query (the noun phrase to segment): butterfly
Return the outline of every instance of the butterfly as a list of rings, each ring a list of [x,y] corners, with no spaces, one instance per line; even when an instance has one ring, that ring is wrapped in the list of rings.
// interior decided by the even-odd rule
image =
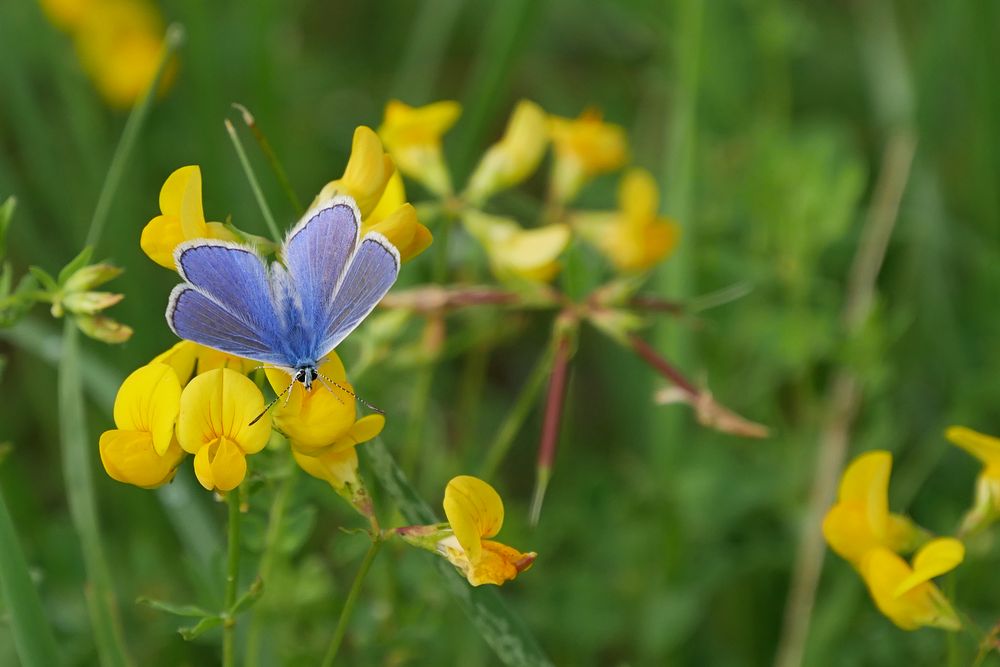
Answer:
[[[281,368],[292,377],[288,390],[298,381],[309,391],[316,380],[325,381],[318,369],[322,362],[370,313],[395,282],[400,266],[399,250],[381,234],[372,231],[360,237],[360,213],[352,197],[338,196],[315,207],[289,232],[280,249],[281,262],[266,263],[252,247],[225,241],[202,239],[181,243],[174,252],[175,265],[184,282],[172,289],[165,316],[172,331],[181,338],[233,355]]]

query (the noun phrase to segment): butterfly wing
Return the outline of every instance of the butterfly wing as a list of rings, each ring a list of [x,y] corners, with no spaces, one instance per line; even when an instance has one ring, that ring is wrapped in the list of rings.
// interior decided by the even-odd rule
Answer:
[[[349,335],[378,304],[396,280],[400,266],[399,250],[380,234],[370,231],[361,241],[351,258],[339,287],[332,299],[323,336],[319,343],[319,357],[325,356]]]
[[[177,269],[186,282],[176,287],[171,294],[166,314],[168,324],[179,337],[231,354],[283,366],[289,365],[280,333],[280,324],[274,306],[267,271],[261,259],[252,249],[227,242],[198,240],[183,244],[174,252]]]
[[[328,323],[331,303],[343,278],[349,261],[357,246],[360,232],[360,216],[353,200],[345,197],[337,197],[319,206],[318,210],[293,228],[283,246],[282,254],[298,300],[294,305],[301,310],[302,322],[312,329],[311,334],[318,340]],[[291,307],[282,300],[279,304],[279,310]]]

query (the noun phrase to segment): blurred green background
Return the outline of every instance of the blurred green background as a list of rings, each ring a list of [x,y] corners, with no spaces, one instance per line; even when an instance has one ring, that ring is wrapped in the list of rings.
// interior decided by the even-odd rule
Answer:
[[[181,22],[188,32],[172,87],[154,107],[120,189],[97,258],[110,258],[128,271],[113,287],[127,294],[114,313],[137,331],[121,348],[86,342],[93,452],[100,512],[130,648],[142,665],[203,665],[216,661],[217,635],[186,644],[175,632],[177,620],[132,603],[137,596],[209,603],[220,596],[225,508],[195,487],[189,465],[167,492],[147,492],[113,482],[98,467],[97,436],[112,424],[109,405],[120,378],[174,342],[162,314],[175,275],[149,262],[137,245],[142,226],[157,213],[158,187],[176,166],[201,164],[206,214],[261,234],[267,232],[222,124],[236,101],[252,109],[305,201],[343,170],[355,125],[378,126],[385,101],[461,100],[465,113],[445,145],[459,184],[522,96],[567,117],[593,104],[630,131],[634,160],[660,177],[663,209],[685,227],[680,250],[653,275],[648,291],[681,301],[735,284],[753,288],[747,297],[689,318],[664,319],[650,336],[662,351],[726,405],[773,430],[766,441],[741,440],[699,427],[688,408],[651,404],[660,381],[637,359],[591,331],[583,335],[574,367],[557,465],[538,527],[527,525],[541,410],[531,417],[493,483],[507,502],[504,542],[540,554],[534,569],[500,590],[558,665],[771,665],[786,635],[783,614],[829,406],[831,379],[846,371],[858,379],[862,399],[848,439],[850,454],[879,447],[895,453],[891,505],[937,533],[950,533],[971,500],[977,464],[941,436],[952,422],[1000,435],[1000,88],[995,84],[1000,8],[995,2],[730,0],[726,2],[571,0],[322,2],[167,0],[159,5],[166,22]],[[0,2],[0,194],[19,197],[9,251],[19,273],[32,263],[55,272],[78,252],[125,115],[106,108],[79,66],[70,43],[30,0]],[[14,445],[0,467],[0,481],[61,646],[73,664],[96,664],[81,587],[84,572],[65,501],[59,458],[54,365],[59,328],[42,307],[0,344],[7,361],[0,404],[0,441]],[[450,476],[473,471],[547,341],[548,316],[513,318],[488,310],[450,319],[450,334],[504,328],[504,338],[476,344],[434,369],[430,406],[418,409],[421,368],[389,359],[366,372],[358,390],[390,414],[384,442],[399,457],[408,440],[418,444],[407,462],[421,492],[435,507]],[[359,522],[322,482],[301,475],[294,494],[283,557],[261,603],[268,621],[262,664],[314,665],[331,632],[367,540],[338,530]],[[342,663],[396,665],[499,664],[435,575],[431,556],[393,545],[376,562],[348,635]],[[975,640],[931,630],[901,632],[877,612],[853,569],[827,553],[801,664],[827,665],[970,664]],[[871,316],[856,335],[846,337],[840,320],[852,262],[888,144],[910,132],[918,143]],[[985,628],[1000,619],[997,546],[988,534],[969,545],[971,555],[948,586],[959,606]],[[267,515],[267,492],[255,495],[245,534],[248,582]],[[288,224],[295,216],[248,137],[250,153],[277,216]],[[477,248],[459,238],[451,247],[454,272],[484,276]],[[611,209],[617,180],[607,176],[587,188],[581,206]],[[430,252],[404,269],[403,283],[426,283],[432,270]],[[18,664],[10,636],[0,623],[0,664]],[[385,524],[400,521],[376,486],[374,490]],[[350,375],[355,345],[342,354]],[[541,195],[541,176],[525,188]]]

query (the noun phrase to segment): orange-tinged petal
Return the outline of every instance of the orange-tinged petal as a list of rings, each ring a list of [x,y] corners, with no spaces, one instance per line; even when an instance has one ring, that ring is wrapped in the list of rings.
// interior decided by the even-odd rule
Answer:
[[[115,480],[147,489],[161,486],[172,479],[184,454],[174,439],[161,455],[154,449],[152,435],[146,431],[124,430],[109,430],[102,434],[99,443],[100,456],[107,474]]]
[[[927,543],[915,555],[913,561],[913,571],[897,585],[893,595],[899,597],[912,590],[917,586],[951,570],[958,566],[964,560],[965,550],[962,542],[954,538],[938,538]]]
[[[161,455],[165,453],[171,442],[180,405],[181,389],[179,381],[172,367],[166,364],[154,362],[138,369],[128,376],[119,389],[114,406],[114,420],[120,430],[150,431],[155,451]]]
[[[522,553],[517,550],[504,544],[484,539],[482,543],[482,551],[480,559],[472,565],[466,573],[467,578],[471,585],[476,586],[486,584],[501,585],[507,581],[513,579],[520,573],[530,568],[538,555],[534,552]]]
[[[482,538],[494,537],[502,526],[504,515],[502,500],[492,486],[477,478],[470,476],[457,476],[450,481],[446,487],[443,503],[445,514],[456,538],[473,565],[479,560],[482,552]]]
[[[977,458],[982,462],[988,475],[995,478],[1000,478],[1000,438],[984,434],[962,426],[952,426],[946,432],[947,439]]]
[[[250,454],[260,451],[266,444],[271,432],[271,416],[265,413],[253,425],[249,423],[263,411],[264,403],[263,396],[255,384],[247,377],[226,367],[198,375],[187,384],[181,396],[180,409],[177,426],[177,436],[181,446],[185,451],[198,454],[206,444],[222,439],[234,443],[245,453]]]

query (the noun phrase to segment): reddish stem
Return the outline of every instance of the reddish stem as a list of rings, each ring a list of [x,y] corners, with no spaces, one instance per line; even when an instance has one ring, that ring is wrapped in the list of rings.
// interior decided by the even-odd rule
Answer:
[[[641,295],[636,295],[630,301],[630,305],[641,310],[668,313],[676,315],[680,315],[684,313],[685,309],[684,305],[678,302],[668,301],[655,296]]]
[[[569,338],[564,335],[559,337],[556,347],[548,389],[542,433],[538,457],[538,468],[551,469],[555,456],[559,434],[567,381],[569,361]]]
[[[655,349],[637,335],[633,334],[628,336],[633,350],[654,369],[694,399],[702,394],[699,389],[665,359],[659,355]]]

